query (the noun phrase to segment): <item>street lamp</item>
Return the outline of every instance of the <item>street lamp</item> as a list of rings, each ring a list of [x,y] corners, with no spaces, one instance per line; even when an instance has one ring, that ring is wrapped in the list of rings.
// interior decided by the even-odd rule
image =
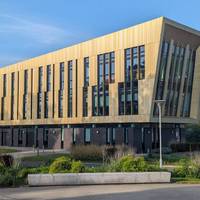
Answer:
[[[162,113],[162,106],[165,102],[165,100],[155,100],[154,102],[157,104],[159,112],[159,141],[160,155],[160,168],[162,168],[162,138],[161,129],[161,125],[162,119],[161,121]]]

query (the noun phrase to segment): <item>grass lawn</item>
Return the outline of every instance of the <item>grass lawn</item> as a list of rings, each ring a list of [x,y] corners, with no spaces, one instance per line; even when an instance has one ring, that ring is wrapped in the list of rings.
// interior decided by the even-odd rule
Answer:
[[[7,148],[3,149],[5,148],[0,148],[0,154],[13,153],[18,151],[15,149],[5,149]]]
[[[184,178],[176,177],[172,177],[171,181],[174,182],[184,184],[200,184],[200,179],[196,178],[192,178],[188,177]]]
[[[66,154],[58,153],[54,153],[56,154],[41,155],[36,156],[38,155],[36,155],[28,157],[24,157],[20,160],[22,161],[27,162],[41,162],[46,165],[46,164],[50,164],[52,162],[57,158],[63,156],[67,155]]]

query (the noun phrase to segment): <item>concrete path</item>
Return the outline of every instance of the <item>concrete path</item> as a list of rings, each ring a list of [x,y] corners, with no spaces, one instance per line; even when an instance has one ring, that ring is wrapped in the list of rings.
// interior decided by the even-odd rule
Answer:
[[[69,186],[65,187],[33,187],[11,188],[5,188],[0,189],[0,199],[3,200],[65,200],[200,200],[200,185],[194,185],[172,184],[145,184],[133,185],[129,185],[110,185],[88,186],[79,186],[73,187]]]

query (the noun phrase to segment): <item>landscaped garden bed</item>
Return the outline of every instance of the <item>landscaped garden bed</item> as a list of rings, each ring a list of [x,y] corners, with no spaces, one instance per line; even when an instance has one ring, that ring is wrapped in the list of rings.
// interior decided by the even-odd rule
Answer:
[[[50,178],[60,176],[67,177],[69,176],[76,177],[76,173],[80,179],[86,173],[88,178],[92,173],[91,177],[96,176],[93,174],[98,174],[98,176],[106,178],[107,175],[113,174],[120,176],[127,173],[140,173],[153,174],[152,173],[168,172],[172,173],[172,180],[180,182],[191,180],[197,182],[200,178],[200,154],[194,154],[193,156],[174,154],[168,154],[163,156],[164,162],[165,164],[169,164],[174,166],[171,170],[165,169],[160,170],[159,165],[159,156],[156,154],[145,156],[139,156],[134,154],[134,151],[126,147],[103,147],[95,147],[83,146],[73,150],[71,154],[48,156],[37,156],[24,159],[26,160],[40,162],[43,164],[38,167],[23,167],[20,160],[14,162],[11,166],[7,166],[2,161],[0,164],[0,186],[14,186],[28,184],[27,180],[28,174],[38,174],[39,177],[45,176]],[[130,181],[127,181],[127,183],[133,182],[138,179],[133,177],[137,174],[135,174]],[[122,181],[127,178],[119,177]],[[94,160],[94,154],[96,155]],[[98,165],[94,164],[98,162]],[[139,180],[143,180],[140,177]]]

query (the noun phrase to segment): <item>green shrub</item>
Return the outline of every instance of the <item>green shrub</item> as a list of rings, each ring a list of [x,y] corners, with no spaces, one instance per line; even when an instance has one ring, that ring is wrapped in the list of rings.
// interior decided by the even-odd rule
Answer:
[[[121,158],[122,159],[112,161],[109,168],[109,171],[114,172],[132,172],[147,171],[148,169],[147,165],[143,157],[133,157],[132,155],[128,155]]]
[[[103,153],[102,148],[101,146],[93,145],[73,145],[71,149],[71,153],[72,157],[76,160],[87,161],[102,161],[103,159]]]
[[[49,173],[57,173],[68,172],[71,168],[71,158],[63,156],[61,157],[60,157],[56,159],[55,160],[50,166],[49,169]]]
[[[85,172],[85,168],[84,164],[80,161],[73,161],[71,167],[71,172],[74,173],[81,173]]]
[[[0,174],[3,174],[5,172],[5,168],[4,164],[0,162]]]
[[[181,159],[179,163],[179,167],[175,168],[172,173],[173,176],[176,177],[185,177],[190,176],[190,171],[191,173],[190,168],[190,163],[185,159]]]
[[[199,153],[195,153],[192,158],[191,161],[190,172],[191,170],[190,175],[194,178],[200,178],[200,155]]]

